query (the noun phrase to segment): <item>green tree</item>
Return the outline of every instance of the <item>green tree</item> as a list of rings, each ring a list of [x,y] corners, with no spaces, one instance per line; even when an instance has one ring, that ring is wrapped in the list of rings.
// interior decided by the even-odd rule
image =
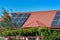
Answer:
[[[8,11],[6,11],[3,7],[2,10],[3,18],[4,20],[0,22],[1,29],[2,28],[6,28],[11,29],[15,27],[16,29],[17,27],[15,26],[18,26],[14,23],[13,25],[11,22],[11,18]]]
[[[3,7],[2,9],[3,19],[0,24],[1,24],[2,27],[6,28],[10,26],[10,21],[11,19],[9,15],[8,11],[6,11]]]

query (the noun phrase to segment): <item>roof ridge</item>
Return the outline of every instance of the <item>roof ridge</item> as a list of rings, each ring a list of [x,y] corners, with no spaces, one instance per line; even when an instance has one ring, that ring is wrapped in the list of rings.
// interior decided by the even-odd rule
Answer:
[[[41,11],[37,11],[25,12],[12,12],[15,13],[27,13],[38,12],[43,12],[54,11],[60,11],[60,10],[43,10]]]

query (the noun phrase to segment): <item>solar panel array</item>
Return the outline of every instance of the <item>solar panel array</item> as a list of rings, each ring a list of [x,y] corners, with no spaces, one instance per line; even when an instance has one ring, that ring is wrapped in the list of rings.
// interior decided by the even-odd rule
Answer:
[[[52,22],[51,26],[60,26],[60,12],[57,12]]]
[[[21,27],[29,16],[30,14],[29,13],[21,14],[23,13],[19,14],[13,13],[10,15],[12,15],[11,19],[11,23],[16,23],[18,27]]]

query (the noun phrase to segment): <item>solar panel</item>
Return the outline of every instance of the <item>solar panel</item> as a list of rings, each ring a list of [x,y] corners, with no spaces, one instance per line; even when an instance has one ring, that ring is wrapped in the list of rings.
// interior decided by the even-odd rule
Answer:
[[[60,16],[56,16],[55,15],[54,20],[59,20],[60,18]]]
[[[20,18],[18,22],[17,20],[17,25],[20,21],[21,23],[21,20],[25,14],[23,14]]]
[[[60,12],[57,12],[56,15],[60,15]]]
[[[12,17],[16,17],[17,14],[15,13],[11,13]]]
[[[58,26],[60,26],[60,21],[59,24]]]
[[[18,17],[22,17],[23,14],[18,14]]]
[[[18,16],[14,21],[14,22],[18,22],[20,18]]]
[[[12,17],[11,19],[11,23],[15,23],[14,22],[15,17]]]
[[[19,21],[18,20],[17,24],[22,24],[19,26],[22,26],[24,22],[25,22],[29,15],[30,14],[23,14]]]
[[[19,26],[17,27],[20,27],[24,24],[21,23],[16,24]]]
[[[60,12],[57,12],[51,24],[51,26],[60,26]]]
[[[24,16],[25,18],[29,16],[29,14],[25,14]]]
[[[12,14],[11,22],[14,23],[15,22],[19,28],[20,27],[21,27],[29,16],[31,14],[26,13],[24,14]],[[15,16],[14,17],[14,15],[15,15]]]
[[[17,13],[14,17],[12,14],[12,18],[14,19],[12,19],[12,23],[14,23],[18,16]]]
[[[23,18],[19,21],[21,21],[21,23],[25,21],[26,19],[27,18]]]
[[[57,22],[59,21],[53,21],[51,25],[53,26],[57,26]]]

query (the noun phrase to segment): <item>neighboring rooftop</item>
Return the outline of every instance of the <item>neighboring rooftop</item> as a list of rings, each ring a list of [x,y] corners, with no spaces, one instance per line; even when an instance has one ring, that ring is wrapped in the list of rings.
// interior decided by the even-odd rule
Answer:
[[[0,18],[0,23],[3,19],[4,18]]]

